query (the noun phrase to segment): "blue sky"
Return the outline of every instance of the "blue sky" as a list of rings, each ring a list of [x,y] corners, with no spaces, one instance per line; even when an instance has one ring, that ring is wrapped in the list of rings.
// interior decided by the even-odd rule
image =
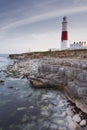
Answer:
[[[68,31],[69,29],[69,43],[71,43],[75,41],[87,41],[87,0],[0,0],[0,48],[0,53],[19,53],[31,51],[42,51],[47,50],[51,48],[58,48],[60,47],[61,37],[61,24],[63,16],[67,16],[68,18],[69,26]]]

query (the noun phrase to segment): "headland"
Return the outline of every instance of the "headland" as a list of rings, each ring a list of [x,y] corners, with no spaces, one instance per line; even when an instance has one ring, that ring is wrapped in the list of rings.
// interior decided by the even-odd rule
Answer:
[[[15,59],[16,59],[13,65],[14,66],[9,66],[7,70],[7,73],[9,73],[9,75],[17,77],[22,77],[20,78],[26,77],[31,83],[34,87],[43,88],[43,87],[46,88],[47,87],[57,89],[62,91],[67,97],[70,100],[74,103],[75,103],[77,107],[81,109],[83,112],[87,113],[87,50],[67,50],[63,51],[55,51],[39,52],[35,52],[19,54],[13,54],[9,55],[10,58]]]

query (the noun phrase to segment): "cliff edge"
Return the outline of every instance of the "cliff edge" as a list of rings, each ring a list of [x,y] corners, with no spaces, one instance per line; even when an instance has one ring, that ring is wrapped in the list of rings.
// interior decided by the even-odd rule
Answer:
[[[10,55],[11,58],[15,58],[16,60],[13,65],[9,66],[7,69],[7,71],[8,75],[17,77],[21,77],[21,78],[25,77],[29,79],[31,83],[34,87],[48,87],[55,88],[62,91],[68,98],[70,100],[74,103],[75,103],[77,107],[81,109],[83,112],[87,113],[87,50],[83,51],[81,50],[79,51],[62,51],[57,53],[57,52],[53,52],[53,54],[52,55],[51,51],[49,56],[43,56],[43,55],[39,53],[35,55],[35,54]],[[55,56],[54,54],[55,53]]]

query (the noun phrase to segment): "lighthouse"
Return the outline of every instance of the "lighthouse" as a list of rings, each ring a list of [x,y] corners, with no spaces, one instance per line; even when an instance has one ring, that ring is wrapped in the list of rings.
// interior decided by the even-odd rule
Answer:
[[[67,30],[68,21],[66,15],[64,18],[63,16],[62,28],[61,41],[61,50],[66,50],[68,47],[68,28]]]

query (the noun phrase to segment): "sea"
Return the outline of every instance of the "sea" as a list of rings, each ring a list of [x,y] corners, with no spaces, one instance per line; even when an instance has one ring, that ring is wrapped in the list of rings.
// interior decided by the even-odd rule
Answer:
[[[10,77],[4,71],[9,64],[13,64],[13,60],[10,59],[8,54],[0,54],[0,130],[60,130],[58,129],[65,130],[71,130],[69,129],[68,128],[68,124],[66,112],[69,107],[69,103],[65,97],[61,92],[55,90],[49,89],[36,89],[31,86],[29,81],[26,79],[25,79]]]
[[[6,68],[11,61],[9,58],[9,54],[0,54],[0,71],[6,69]]]

